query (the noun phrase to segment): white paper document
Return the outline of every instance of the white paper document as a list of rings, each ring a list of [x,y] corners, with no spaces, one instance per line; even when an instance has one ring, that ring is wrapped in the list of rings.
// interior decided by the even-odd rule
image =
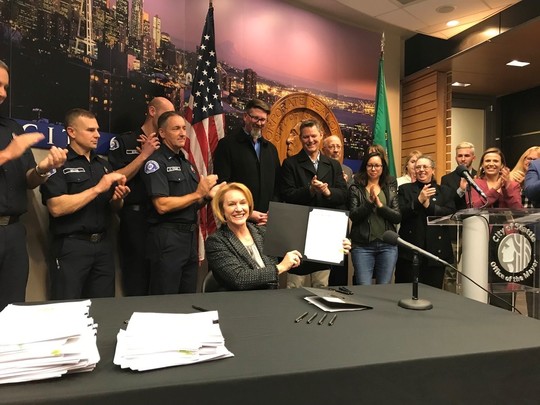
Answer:
[[[100,358],[96,343],[96,330],[97,326],[89,316],[90,300],[73,302],[38,305],[8,305],[0,314],[0,384],[44,379],[62,376],[67,373],[89,371],[93,370]]]
[[[311,260],[333,263],[339,263],[343,261],[344,254],[343,249],[343,240],[346,236],[348,224],[348,216],[346,212],[342,211],[313,208],[309,215],[304,252],[305,256]]]
[[[189,364],[234,356],[225,347],[225,342],[219,326],[218,311],[209,311],[199,313],[187,314],[157,313],[134,313],[130,319],[126,330],[120,330],[117,336],[117,344],[113,363],[123,368],[128,368],[138,371],[143,371],[166,367]]]

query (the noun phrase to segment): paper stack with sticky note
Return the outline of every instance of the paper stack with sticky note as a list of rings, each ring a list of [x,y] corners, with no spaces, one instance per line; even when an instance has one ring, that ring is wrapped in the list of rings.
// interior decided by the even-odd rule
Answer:
[[[91,300],[37,305],[8,305],[0,314],[0,384],[44,379],[58,377],[71,372],[83,372],[93,370],[100,359],[96,343],[96,330],[97,326],[89,315]]]
[[[217,310],[199,313],[187,314],[161,313],[145,313],[135,312],[129,320],[126,330],[120,330],[117,336],[117,344],[113,363],[127,369],[142,371],[219,359],[234,356],[226,349],[223,336],[220,329]]]

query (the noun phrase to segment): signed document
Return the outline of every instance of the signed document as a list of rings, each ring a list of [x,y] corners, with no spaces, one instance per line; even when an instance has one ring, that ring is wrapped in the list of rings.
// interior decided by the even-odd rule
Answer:
[[[296,249],[302,253],[304,260],[309,261],[333,264],[342,264],[344,260],[343,245],[343,240],[346,236],[348,224],[348,211],[271,202],[269,211],[269,215],[264,245],[264,254],[271,256],[282,257],[289,251]]]

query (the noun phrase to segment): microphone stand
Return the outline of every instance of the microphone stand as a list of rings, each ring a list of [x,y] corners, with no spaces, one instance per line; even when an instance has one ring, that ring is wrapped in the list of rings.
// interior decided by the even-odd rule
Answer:
[[[399,306],[406,309],[419,310],[428,310],[434,308],[430,301],[423,299],[418,299],[418,290],[419,272],[420,262],[419,257],[417,251],[413,250],[413,260],[412,265],[413,273],[412,294],[412,298],[401,299],[398,303]]]

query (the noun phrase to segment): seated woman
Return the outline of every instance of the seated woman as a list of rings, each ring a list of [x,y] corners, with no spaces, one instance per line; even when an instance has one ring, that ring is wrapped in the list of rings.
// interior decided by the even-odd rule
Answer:
[[[475,208],[506,208],[517,209],[522,208],[520,186],[518,182],[511,180],[510,175],[510,171],[506,164],[504,155],[500,149],[496,148],[489,148],[483,154],[480,160],[478,175],[476,182],[481,189],[483,190],[487,197],[487,202],[478,193],[474,192],[471,195],[473,204],[469,204],[468,195],[466,194],[467,204]]]
[[[300,265],[302,257],[301,253],[296,250],[288,251],[280,262],[274,257],[267,256],[262,253],[264,240],[265,227],[246,222],[253,210],[253,196],[247,187],[240,183],[230,183],[221,187],[214,197],[212,203],[213,212],[222,225],[215,233],[208,237],[206,244],[206,255],[209,267],[218,283],[231,290],[278,289],[278,275]],[[350,249],[350,241],[346,238],[343,243],[343,249],[347,254]]]

